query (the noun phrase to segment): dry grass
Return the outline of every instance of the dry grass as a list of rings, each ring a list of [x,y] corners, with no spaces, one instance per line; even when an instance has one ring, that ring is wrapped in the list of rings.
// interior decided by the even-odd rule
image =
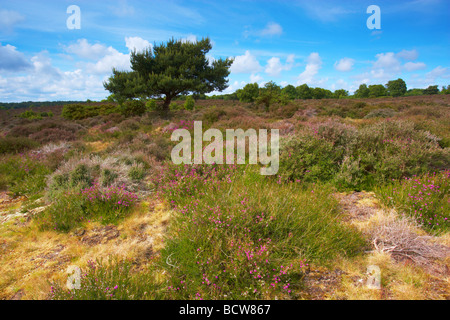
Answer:
[[[133,214],[121,223],[117,228],[120,235],[111,240],[103,239],[99,244],[94,244],[84,241],[85,237],[96,236],[96,232],[103,229],[100,225],[92,223],[87,225],[82,229],[70,234],[63,234],[51,231],[45,232],[40,232],[33,223],[16,223],[19,221],[11,221],[5,224],[0,224],[0,233],[2,237],[0,243],[0,299],[20,298],[25,299],[46,299],[50,290],[50,281],[63,281],[67,278],[65,272],[69,265],[76,265],[83,269],[89,260],[106,259],[111,256],[116,256],[120,258],[130,258],[139,266],[143,267],[151,262],[164,246],[163,236],[171,214],[166,205],[159,203],[144,202],[142,206]]]

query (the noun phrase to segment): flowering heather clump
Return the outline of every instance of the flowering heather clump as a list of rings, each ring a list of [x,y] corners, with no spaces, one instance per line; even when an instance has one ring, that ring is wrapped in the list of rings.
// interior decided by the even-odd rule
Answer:
[[[329,195],[329,189],[317,190],[303,190],[296,184],[279,184],[258,174],[256,168],[246,167],[205,165],[201,166],[174,166],[167,169],[157,182],[160,197],[169,201],[177,213],[171,223],[162,257],[169,279],[167,294],[169,298],[178,299],[265,299],[295,295],[300,285],[306,260],[328,259],[343,251],[352,256],[364,244],[359,235],[339,224],[333,214],[338,206]]]
[[[431,231],[443,231],[448,230],[449,226],[450,210],[450,200],[449,195],[450,183],[450,170],[445,172],[425,174],[419,177],[405,178],[399,181],[395,181],[389,186],[381,187],[377,190],[377,194],[386,205],[392,206],[398,210],[400,214],[406,214],[412,216],[425,228]]]
[[[137,195],[127,191],[125,186],[119,187],[101,187],[97,182],[93,185],[78,192],[73,192],[69,191],[57,197],[54,201],[53,205],[40,216],[36,217],[42,229],[54,229],[60,231],[66,232],[86,221],[98,220],[103,223],[114,223],[125,216],[132,210],[138,199]]]

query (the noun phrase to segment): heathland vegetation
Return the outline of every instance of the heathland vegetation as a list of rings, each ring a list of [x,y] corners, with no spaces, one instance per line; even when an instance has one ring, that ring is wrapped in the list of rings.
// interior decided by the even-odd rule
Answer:
[[[202,40],[199,46],[173,41],[159,48],[162,61],[171,46],[179,47],[179,60],[202,68],[190,76],[208,78],[208,84],[189,80],[189,68],[172,73],[149,52],[131,55],[137,66],[130,74],[115,71],[106,86],[113,94],[105,101],[36,106],[27,110],[12,108],[0,112],[0,298],[97,299],[404,299],[448,299],[450,180],[450,99],[448,88],[408,89],[401,78],[382,85],[360,86],[352,97],[344,90],[330,91],[305,85],[280,87],[272,81],[264,85],[250,84],[230,95],[206,97],[205,93],[224,88],[230,60],[219,60],[211,65],[202,58],[190,60],[183,55],[209,51],[209,40]],[[280,167],[276,176],[260,176],[259,165],[174,165],[169,157],[175,143],[170,140],[173,131],[181,127],[193,132],[193,121],[203,121],[204,128],[231,129],[280,129]],[[65,271],[70,264],[81,267],[80,289],[67,290]],[[377,265],[381,270],[381,290],[366,287],[368,265]],[[140,69],[159,67],[147,78],[139,76]],[[166,84],[155,89],[155,82]]]

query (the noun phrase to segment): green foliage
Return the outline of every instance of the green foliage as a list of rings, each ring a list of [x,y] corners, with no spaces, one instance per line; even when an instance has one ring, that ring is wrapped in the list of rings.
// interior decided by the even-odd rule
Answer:
[[[17,115],[17,117],[32,120],[40,120],[45,117],[53,117],[53,113],[51,112],[35,112],[31,110],[28,110],[24,112]]]
[[[192,96],[188,96],[186,99],[186,100],[184,104],[184,109],[189,110],[194,110],[195,106],[195,101],[193,97]]]
[[[282,89],[281,93],[285,95],[289,100],[293,100],[297,98],[297,92],[296,88],[292,85],[288,85]]]
[[[91,105],[83,104],[69,104],[64,106],[62,110],[62,116],[67,119],[72,120],[80,120],[101,115],[107,115],[119,112],[117,106],[110,104],[95,104]]]
[[[157,110],[158,108],[157,104],[155,99],[151,99],[147,101],[146,106],[146,110],[150,112],[153,111]]]
[[[312,99],[313,97],[311,89],[307,84],[302,84],[304,85],[297,86],[296,89],[297,94],[297,98],[302,99]]]
[[[276,84],[275,82],[271,81],[267,83],[266,83],[264,87],[260,89],[259,95],[256,100],[257,105],[258,104],[262,104],[265,106],[265,110],[269,112],[269,109],[272,104],[280,101],[281,87]]]
[[[249,83],[244,86],[244,88],[237,90],[236,93],[239,100],[239,101],[244,102],[250,103],[255,101],[257,98],[259,94],[259,87],[257,83]]]
[[[333,93],[329,90],[316,87],[318,88],[315,88],[311,89],[312,97],[314,99],[326,99],[333,98]]]
[[[141,116],[146,112],[146,108],[145,103],[139,100],[128,100],[123,103],[119,108],[120,113],[124,116],[127,117],[137,116]]]
[[[89,187],[85,188],[80,191],[71,191],[60,194],[53,199],[53,204],[40,215],[35,218],[41,230],[56,230],[62,232],[67,232],[89,221],[99,221],[104,224],[116,223],[121,219],[131,212],[137,201],[137,195],[130,192],[126,191],[124,187],[111,187],[105,188],[96,183]]]
[[[131,52],[131,72],[121,72],[113,69],[113,74],[103,86],[109,91],[122,99],[138,97],[143,98],[165,96],[163,110],[168,111],[171,100],[178,96],[193,93],[204,94],[215,90],[222,91],[228,86],[226,78],[229,74],[229,68],[232,63],[232,59],[219,59],[209,64],[206,55],[212,48],[209,38],[205,38],[196,42],[188,42],[172,39],[165,43],[160,44],[141,52]]]
[[[427,88],[423,90],[423,94],[428,95],[430,95],[439,94],[439,90],[437,85],[433,85],[435,86],[430,86]]]
[[[369,85],[368,90],[369,88],[369,97],[373,98],[376,97],[380,97],[385,96],[387,95],[387,91],[385,87],[383,85],[379,84],[380,85]]]
[[[283,149],[280,158],[280,165],[279,172],[282,173],[283,177],[293,181],[311,182],[328,181],[332,179],[338,169],[338,165],[343,156],[334,150],[332,142],[324,141],[313,136],[306,135],[292,138]]]
[[[338,99],[342,99],[343,98],[348,97],[349,93],[348,91],[343,89],[338,89],[340,90],[336,90],[333,95],[334,97],[334,98]]]
[[[377,184],[382,184],[394,179],[413,176],[447,168],[450,166],[450,158],[449,149],[442,149],[439,144],[439,139],[426,131],[416,129],[413,123],[401,121],[382,121],[358,130],[333,122],[321,124],[314,135],[300,135],[289,140],[282,150],[280,158],[280,174],[283,178],[293,181],[334,181],[339,188],[350,188],[354,190],[371,189]]]
[[[15,195],[24,195],[28,196],[40,193],[46,188],[46,177],[50,172],[49,168],[40,160],[26,155],[17,155],[6,157],[0,161],[0,181],[2,181],[2,189],[6,188]]]
[[[404,80],[399,78],[400,79],[394,80],[392,80],[387,83],[386,86],[388,94],[394,97],[403,96],[407,92],[407,88],[406,84]]]
[[[370,94],[370,91],[366,84],[361,84],[358,89],[354,92],[355,97],[360,98],[368,98]]]
[[[207,123],[211,124],[218,121],[219,119],[227,114],[225,110],[224,109],[219,107],[213,106],[213,107],[208,109],[204,112],[202,120],[206,122]]]
[[[380,186],[375,189],[377,196],[385,205],[396,209],[399,213],[411,216],[426,229],[438,233],[448,231],[450,226],[450,171],[431,173],[416,177],[400,180],[396,180],[389,184]]]

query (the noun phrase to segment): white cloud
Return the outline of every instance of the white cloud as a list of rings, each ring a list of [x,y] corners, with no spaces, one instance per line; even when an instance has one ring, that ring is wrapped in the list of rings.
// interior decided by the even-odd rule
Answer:
[[[388,52],[386,53],[381,53],[376,55],[377,60],[373,63],[373,68],[376,69],[387,69],[390,71],[395,72],[400,70],[401,64],[399,60],[398,60],[393,52]]]
[[[17,48],[8,44],[4,47],[0,42],[0,70],[11,71],[19,71],[24,70],[30,67],[31,65],[26,59],[24,55],[20,52],[15,49]]]
[[[281,62],[279,57],[273,57],[267,61],[267,66],[266,64],[265,72],[271,76],[277,76],[283,71],[287,71],[291,69],[292,69],[294,60],[294,55],[289,55],[286,61],[286,63],[284,66]]]
[[[309,56],[307,60],[307,64],[305,68],[305,71],[301,73],[298,77],[298,79],[297,84],[300,85],[305,83],[308,84],[312,84],[321,82],[323,81],[318,81],[314,79],[322,65],[322,61],[318,53],[314,52],[309,55]]]
[[[407,50],[402,50],[401,52],[397,53],[397,57],[401,58],[405,60],[412,61],[417,59],[418,57],[418,53],[416,49],[414,49],[409,51]]]
[[[339,71],[343,72],[347,72],[351,70],[354,64],[354,60],[350,58],[343,58],[334,64],[334,68]]]
[[[258,74],[251,74],[250,77],[250,83],[258,83],[262,81],[264,79]]]
[[[136,50],[137,52],[141,52],[150,47],[151,48],[152,48],[152,44],[148,41],[139,37],[127,37],[125,38],[126,46],[130,51]]]
[[[413,63],[415,62],[409,62],[405,63],[404,66],[403,66],[405,70],[410,72],[411,71],[422,70],[426,68],[426,64],[421,62]]]
[[[271,36],[280,35],[283,33],[283,29],[282,28],[279,24],[272,22],[270,24],[269,22],[265,28],[266,29],[261,30],[260,35],[263,36]]]
[[[450,78],[450,72],[449,68],[446,68],[439,66],[434,69],[426,74],[426,77],[432,79],[440,78],[444,78],[446,79]]]
[[[80,39],[74,44],[69,45],[64,50],[69,53],[74,54],[83,59],[96,60],[108,54],[110,54],[116,50],[111,47],[107,47],[104,45],[96,43],[97,44],[91,44],[85,39]]]
[[[247,50],[244,55],[239,56],[235,57],[235,59],[230,69],[232,73],[256,73],[261,71],[262,69],[261,65],[260,65],[255,56],[250,53],[251,52]]]

